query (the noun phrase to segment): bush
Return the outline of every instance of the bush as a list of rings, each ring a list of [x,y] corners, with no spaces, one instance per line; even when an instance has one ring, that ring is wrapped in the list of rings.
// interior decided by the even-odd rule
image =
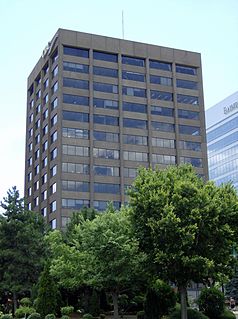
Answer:
[[[71,318],[67,315],[62,315],[61,319],[69,319]]]
[[[68,316],[73,313],[74,309],[74,307],[72,306],[64,306],[66,307],[61,307],[61,309],[60,310],[62,315],[67,315]]]
[[[148,289],[146,296],[145,305],[144,304],[145,315],[145,319],[161,318],[163,315],[167,315],[168,314],[170,309],[174,308],[176,303],[176,297],[174,292],[172,288],[166,283],[161,280],[157,280],[152,287]]]
[[[201,311],[210,318],[218,318],[224,313],[225,305],[225,298],[222,292],[216,288],[212,287],[212,288],[203,288],[197,302],[199,307],[200,312]]]
[[[20,300],[20,304],[21,306],[30,307],[32,304],[31,300],[29,299],[31,298],[24,297],[26,298],[23,298]]]
[[[225,308],[224,312],[223,313],[219,318],[220,319],[234,319],[236,318],[235,314],[231,311]]]
[[[15,313],[15,317],[18,318],[20,318],[27,317],[33,313],[37,312],[36,311],[34,308],[30,307],[21,306],[17,309],[16,309]]]
[[[56,319],[56,318],[55,314],[47,314],[45,317],[45,319]]]
[[[210,319],[207,316],[195,309],[189,308],[187,309],[188,313],[188,319]],[[181,317],[181,311],[180,309],[176,309],[176,310],[172,312],[169,316],[169,319],[180,319]]]
[[[144,311],[138,311],[137,314],[137,319],[144,319],[144,314],[145,316]]]
[[[39,313],[35,312],[31,314],[28,318],[29,319],[41,319],[41,315]]]
[[[0,319],[13,319],[12,315],[10,314],[4,314],[0,316]]]
[[[93,319],[93,316],[91,314],[87,313],[85,314],[84,314],[82,318],[85,319]]]

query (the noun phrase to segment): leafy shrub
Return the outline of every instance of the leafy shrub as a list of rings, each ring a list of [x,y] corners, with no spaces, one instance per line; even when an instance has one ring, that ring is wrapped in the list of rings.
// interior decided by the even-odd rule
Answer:
[[[56,319],[56,318],[55,314],[47,314],[45,317],[45,319]]]
[[[216,288],[212,287],[212,288],[203,288],[197,302],[199,306],[199,310],[201,311],[210,318],[218,318],[224,313],[225,305],[225,298],[222,292]]]
[[[85,314],[84,314],[82,318],[85,319],[93,319],[93,316],[91,314],[87,313]]]
[[[144,311],[138,311],[137,314],[137,319],[144,319],[144,314],[145,316]]]
[[[72,306],[64,306],[66,307],[61,307],[60,311],[61,309],[61,314],[64,315],[68,315],[68,316],[73,313],[74,309],[74,307]]]
[[[2,314],[0,317],[0,319],[13,319],[12,315],[10,314]]]
[[[147,319],[160,318],[164,315],[168,314],[170,309],[175,307],[176,301],[176,297],[174,292],[172,288],[166,283],[161,280],[157,280],[152,287],[148,289],[146,296],[145,304],[144,306],[145,314],[145,318]]]
[[[20,301],[20,305],[22,306],[29,307],[32,305],[31,299],[30,301],[30,298],[26,297],[24,299],[23,297]]]
[[[29,319],[41,319],[41,315],[39,313],[35,312],[31,314],[28,318]]]
[[[61,319],[69,319],[71,318],[67,315],[62,315]]]
[[[235,314],[231,311],[225,308],[224,312],[223,313],[219,318],[220,319],[234,319],[236,318]]]
[[[210,319],[207,316],[195,309],[189,308],[187,309],[188,313],[188,319]],[[169,316],[169,319],[180,319],[181,317],[181,311],[180,309],[176,309],[176,310],[172,312]]]
[[[21,306],[17,309],[16,309],[15,313],[15,317],[18,318],[20,318],[27,317],[33,313],[37,312],[36,311],[35,309],[31,307]]]
[[[99,318],[101,319],[105,319],[106,317],[106,315],[102,313],[99,315]]]

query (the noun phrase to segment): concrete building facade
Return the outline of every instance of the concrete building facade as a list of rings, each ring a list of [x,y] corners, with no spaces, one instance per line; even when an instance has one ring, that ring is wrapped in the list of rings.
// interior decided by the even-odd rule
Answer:
[[[28,77],[26,144],[25,196],[29,208],[41,212],[53,228],[64,228],[72,212],[84,206],[94,207],[99,210],[105,209],[108,201],[113,201],[115,208],[128,201],[125,190],[132,182],[136,175],[136,170],[140,165],[164,168],[168,165],[190,162],[200,175],[207,177],[208,173],[201,61],[201,55],[197,53],[79,32],[59,29],[43,52],[42,56]]]
[[[238,188],[238,92],[236,92],[229,96],[206,111],[206,122],[207,132],[208,154],[209,178],[215,181],[217,185],[231,181],[237,190]]]

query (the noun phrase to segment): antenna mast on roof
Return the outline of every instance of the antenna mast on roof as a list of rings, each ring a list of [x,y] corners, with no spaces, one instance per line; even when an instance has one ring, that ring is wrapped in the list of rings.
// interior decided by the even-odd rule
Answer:
[[[122,9],[122,37],[124,40],[124,12]]]

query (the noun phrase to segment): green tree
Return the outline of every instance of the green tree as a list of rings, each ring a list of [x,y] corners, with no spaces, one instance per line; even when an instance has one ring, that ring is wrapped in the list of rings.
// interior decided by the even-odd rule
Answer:
[[[61,234],[54,234],[54,239],[51,233],[52,251],[59,247],[57,251],[59,251],[61,255],[55,255],[51,269],[52,273],[57,277],[63,287],[74,288],[84,284],[101,289],[102,288],[106,290],[112,296],[114,309],[114,317],[118,319],[118,299],[120,292],[134,286],[138,280],[142,278],[142,273],[139,262],[143,261],[144,255],[138,251],[138,244],[132,235],[130,224],[126,211],[122,211],[118,213],[113,210],[112,206],[109,206],[108,210],[103,214],[98,215],[95,219],[91,220],[87,219],[75,227],[70,243],[63,243]]]
[[[197,302],[199,307],[199,310],[203,312],[204,314],[210,318],[219,318],[222,314],[224,312],[225,306],[225,300],[224,295],[221,291],[214,287],[210,287],[212,288],[203,288]]]
[[[57,308],[59,308],[58,302],[60,298],[60,296],[59,291],[54,279],[53,278],[50,273],[50,265],[47,263],[45,266],[43,271],[39,279],[38,286],[38,293],[36,301],[36,311],[41,314],[42,319],[43,318],[49,314],[55,314],[56,316]]]
[[[148,254],[148,265],[153,273],[176,284],[180,292],[181,300],[181,315],[183,319],[187,318],[186,292],[189,281],[202,282],[211,282],[232,275],[234,258],[231,254],[233,242],[237,239],[235,230],[238,222],[238,201],[235,189],[229,184],[216,187],[213,182],[205,182],[197,176],[193,168],[187,165],[182,165],[178,167],[170,167],[164,170],[141,169],[130,191],[131,216],[135,234],[139,241],[141,250]]]
[[[43,259],[45,254],[45,246],[44,242],[45,226],[43,218],[39,213],[32,212],[25,209],[23,200],[19,195],[19,191],[14,187],[8,191],[7,196],[0,205],[4,210],[3,214],[0,219],[0,288],[11,293],[13,297],[13,314],[17,306],[17,295],[22,291],[31,290],[32,285],[37,281],[39,274],[42,268]]]

